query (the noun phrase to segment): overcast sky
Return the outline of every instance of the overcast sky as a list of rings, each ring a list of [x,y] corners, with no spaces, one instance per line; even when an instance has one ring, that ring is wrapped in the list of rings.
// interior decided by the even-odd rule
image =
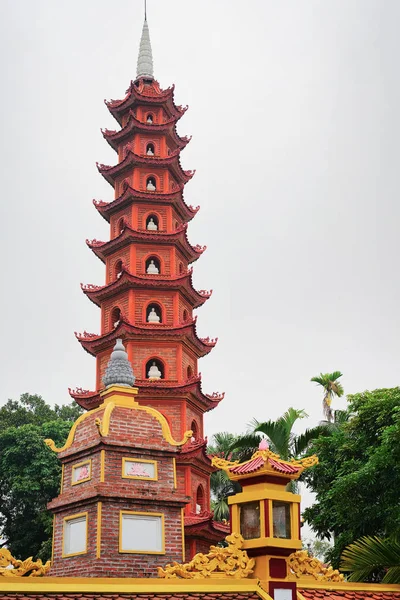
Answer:
[[[209,246],[195,266],[194,282],[199,289],[214,288],[213,296],[198,312],[198,334],[220,337],[216,349],[200,362],[204,392],[226,391],[225,401],[205,419],[208,436],[219,430],[242,431],[253,416],[262,420],[279,417],[287,407],[306,408],[311,426],[321,418],[321,392],[308,380],[321,371],[341,370],[346,393],[399,385],[399,209],[398,195],[399,85],[398,73],[400,2],[396,0],[148,0],[148,16],[156,77],[163,87],[176,83],[176,102],[190,105],[178,128],[180,134],[194,137],[182,154],[183,168],[198,170],[184,192],[187,203],[202,206],[188,230],[191,242]],[[122,98],[134,74],[143,19],[141,0],[0,0],[1,122],[1,305],[2,323],[0,404],[27,391],[40,394],[50,403],[69,402],[68,387],[95,388],[95,362],[75,340],[73,331],[99,332],[100,311],[81,293],[79,283],[104,283],[104,265],[86,248],[85,238],[109,239],[108,226],[92,205],[92,198],[111,201],[114,191],[96,171],[95,161],[114,165],[117,156],[100,135],[100,127],[117,127],[102,99]]]

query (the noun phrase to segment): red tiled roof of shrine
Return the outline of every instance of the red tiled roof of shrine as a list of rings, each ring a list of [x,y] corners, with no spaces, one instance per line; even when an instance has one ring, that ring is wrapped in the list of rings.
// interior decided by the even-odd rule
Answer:
[[[265,461],[262,456],[258,456],[249,461],[230,468],[229,471],[235,474],[247,474],[252,473],[256,471],[260,468],[264,466],[266,461],[273,469],[281,473],[285,473],[289,474],[296,473],[301,469],[287,463],[282,462],[269,458]]]
[[[195,516],[194,514],[185,516],[184,520],[185,532],[194,534],[197,531],[203,535],[208,535],[210,542],[214,542],[220,539],[222,540],[230,531],[230,526],[227,524],[213,520],[213,513],[205,511],[205,512]]]
[[[107,202],[93,199],[93,203],[95,207],[104,219],[109,223],[111,215],[127,206],[131,201],[148,203],[150,199],[152,203],[159,204],[173,203],[175,209],[184,221],[190,221],[197,213],[200,208],[199,206],[193,207],[186,204],[183,197],[183,184],[175,190],[171,192],[157,192],[139,191],[134,189],[125,183],[123,193],[117,198],[111,202]]]
[[[158,591],[155,586],[153,593],[140,593],[136,592],[115,594],[102,592],[92,593],[85,592],[81,593],[68,591],[69,592],[57,593],[52,592],[46,593],[18,592],[0,593],[0,600],[102,600],[185,600],[260,600],[259,596],[256,592],[252,591],[239,590],[238,592],[228,592],[223,591],[215,592],[204,592],[199,593],[182,591],[169,593],[164,590]]]
[[[86,351],[95,356],[100,352],[110,347],[110,343],[119,338],[126,340],[130,339],[141,340],[159,339],[164,340],[175,340],[180,339],[191,347],[192,351],[196,351],[199,357],[206,356],[217,343],[218,338],[213,339],[207,338],[198,338],[196,328],[196,318],[190,321],[175,326],[159,324],[147,323],[139,326],[131,323],[121,316],[118,326],[103,335],[91,334],[84,331],[82,334],[75,332],[76,337]]]
[[[173,290],[179,290],[188,300],[191,304],[193,308],[197,308],[203,304],[212,294],[212,290],[195,290],[193,286],[191,269],[184,273],[176,276],[154,275],[133,275],[123,266],[121,276],[112,282],[103,286],[99,286],[92,284],[81,284],[81,289],[88,297],[94,303],[99,306],[102,300],[113,297],[118,293],[125,289],[135,288]]]
[[[368,589],[364,590],[333,589],[336,584],[330,584],[328,589],[308,589],[310,588],[304,589],[299,586],[299,591],[306,600],[400,600],[400,588],[398,592],[394,591],[376,591],[376,584],[373,590],[369,591]],[[352,585],[363,586],[362,582],[361,584],[354,584]],[[368,587],[368,584],[363,584],[367,587]]]
[[[122,175],[125,171],[131,171],[136,165],[148,167],[150,161],[148,157],[137,155],[130,151],[128,151],[125,157],[120,162],[115,165],[107,165],[96,163],[99,173],[113,186],[114,186],[116,179]],[[194,176],[196,170],[184,170],[181,165],[180,161],[179,154],[176,154],[163,158],[152,157],[151,162],[152,166],[157,167],[168,167],[179,182],[186,183]]]
[[[197,260],[206,249],[206,246],[202,246],[198,245],[194,246],[190,244],[187,235],[187,224],[181,224],[179,228],[171,232],[162,231],[136,230],[125,224],[123,229],[118,236],[106,242],[102,242],[97,240],[85,240],[90,249],[104,262],[109,255],[129,244],[134,243],[167,244],[175,244],[187,259],[189,264]]]

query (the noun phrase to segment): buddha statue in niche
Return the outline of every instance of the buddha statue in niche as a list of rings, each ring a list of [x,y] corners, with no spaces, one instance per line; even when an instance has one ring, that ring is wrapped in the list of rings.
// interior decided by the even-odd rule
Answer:
[[[146,274],[159,274],[159,270],[155,263],[153,259],[151,259],[150,263],[147,268],[146,272],[148,273]]]
[[[158,229],[158,227],[156,223],[155,223],[153,218],[151,217],[147,225],[147,230],[157,231]]]
[[[147,149],[146,154],[150,156],[154,156],[154,154],[153,147],[149,144],[147,147]]]
[[[146,122],[148,123],[146,124],[153,124],[153,119],[151,115],[148,115],[147,118]]]
[[[156,188],[154,179],[150,178],[149,178],[147,182],[147,187],[145,188],[149,191],[156,191]]]
[[[158,368],[155,361],[153,361],[147,374],[149,379],[161,379],[161,372]]]
[[[147,321],[150,323],[159,323],[160,321],[160,317],[157,313],[154,307],[152,307],[149,314],[147,318]]]

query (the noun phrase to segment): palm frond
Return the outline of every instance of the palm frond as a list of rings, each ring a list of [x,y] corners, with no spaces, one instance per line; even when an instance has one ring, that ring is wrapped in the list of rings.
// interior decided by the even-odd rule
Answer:
[[[332,430],[330,427],[324,425],[320,425],[313,428],[308,429],[303,433],[294,438],[293,443],[294,455],[298,456],[304,453],[309,447],[312,441],[323,435],[325,436],[330,434]],[[331,423],[328,424],[331,425]]]
[[[283,459],[288,457],[290,437],[290,433],[283,423],[279,421],[268,421],[260,424],[255,430],[264,434],[270,442],[271,448],[274,452],[278,453]]]
[[[360,581],[371,576],[375,572],[384,569],[386,572],[382,582],[386,583],[400,583],[400,541],[395,538],[391,539],[389,538],[383,539],[366,535],[350,545],[343,551],[340,565],[342,570],[351,572],[350,581]]]

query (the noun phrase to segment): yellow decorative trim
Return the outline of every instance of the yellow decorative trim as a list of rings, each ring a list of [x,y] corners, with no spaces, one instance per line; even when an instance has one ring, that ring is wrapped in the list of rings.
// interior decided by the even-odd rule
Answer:
[[[185,560],[185,541],[184,522],[184,508],[181,508],[181,526],[182,546],[182,557],[183,563]]]
[[[105,450],[101,450],[100,455],[100,481],[101,483],[105,481]]]
[[[188,563],[180,565],[176,563],[158,568],[158,577],[163,578],[175,578],[180,577],[185,579],[204,578],[219,576],[223,576],[238,579],[247,577],[254,572],[255,560],[248,557],[246,551],[241,549],[244,541],[243,537],[238,533],[234,533],[226,537],[229,547],[223,548],[216,546],[210,546],[210,552],[206,555],[200,553],[195,555],[193,559]]]
[[[250,474],[246,473],[235,474],[230,471],[231,468],[240,465],[245,465],[258,458],[262,458],[265,464],[250,475],[254,477],[256,474],[266,473],[278,476],[283,476],[290,479],[297,479],[305,468],[308,468],[318,464],[318,457],[315,455],[299,459],[292,459],[289,461],[282,460],[279,455],[273,452],[269,449],[264,450],[257,450],[250,459],[241,463],[238,461],[229,461],[219,457],[214,456],[212,460],[212,465],[219,469],[226,471],[230,478],[233,479],[248,478]],[[271,459],[283,465],[289,465],[300,469],[302,470],[295,473],[285,473],[283,474],[276,471],[267,463],[268,459]]]
[[[72,486],[77,485],[90,480],[92,477],[92,459],[88,459],[86,460],[76,464],[72,465],[71,476],[71,484]],[[89,476],[83,479],[77,480],[79,481],[74,481],[74,470],[81,467],[85,465],[89,465]]]
[[[19,577],[23,576],[34,577],[44,576],[50,569],[51,564],[48,560],[44,565],[41,560],[33,561],[31,556],[23,561],[15,559],[11,554],[9,550],[5,548],[0,548],[0,577]]]
[[[160,422],[164,439],[168,442],[173,446],[181,446],[185,444],[193,435],[193,430],[187,430],[184,434],[183,439],[179,441],[174,440],[171,433],[170,427],[166,419],[160,412],[155,409],[151,407],[143,406],[139,406],[135,408],[138,410],[142,410],[155,417]]]
[[[64,517],[63,521],[62,542],[62,558],[66,558],[77,555],[86,554],[88,550],[88,512],[78,513],[70,516]],[[67,522],[73,520],[77,519],[85,516],[86,530],[86,546],[84,551],[73,553],[65,553],[64,549],[65,535],[65,529]]]
[[[331,567],[325,567],[321,561],[314,557],[309,556],[308,551],[302,550],[291,554],[288,558],[288,563],[291,570],[297,578],[302,578],[313,577],[315,580],[323,582],[341,582],[344,580],[344,576],[337,570],[335,570]]]
[[[102,421],[100,418],[96,418],[95,423],[98,429],[100,437],[106,437],[109,433],[110,421],[112,413],[115,407],[115,402],[109,400],[106,405]]]
[[[97,524],[96,545],[96,558],[100,558],[101,554],[101,537],[102,515],[102,502],[98,502],[97,505]]]
[[[173,475],[174,489],[178,488],[177,487],[177,477],[176,464],[176,460],[174,456],[173,459]]]
[[[121,510],[120,513],[119,542],[119,553],[140,554],[156,554],[158,555],[165,554],[165,520],[164,513],[147,512],[137,511],[133,511]],[[158,551],[130,550],[122,549],[122,531],[123,515],[137,515],[142,516],[161,517],[161,526],[162,546],[162,550]]]
[[[68,449],[72,444],[74,440],[76,430],[78,425],[84,421],[88,416],[98,412],[105,408],[101,406],[97,408],[82,414],[77,419],[72,426],[67,439],[65,443],[61,448],[57,448],[54,441],[51,439],[45,439],[44,441],[47,446],[54,452],[59,453],[63,451]]]

